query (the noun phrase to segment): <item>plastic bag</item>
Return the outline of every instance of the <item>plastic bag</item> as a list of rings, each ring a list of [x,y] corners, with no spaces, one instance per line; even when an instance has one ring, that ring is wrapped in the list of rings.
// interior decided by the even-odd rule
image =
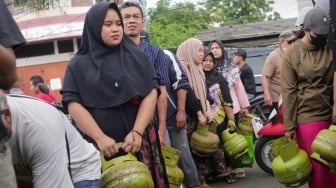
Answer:
[[[252,167],[254,162],[254,150],[253,135],[243,135],[247,141],[248,143],[248,152],[243,155],[236,160],[234,161],[229,161],[229,166],[235,168]]]

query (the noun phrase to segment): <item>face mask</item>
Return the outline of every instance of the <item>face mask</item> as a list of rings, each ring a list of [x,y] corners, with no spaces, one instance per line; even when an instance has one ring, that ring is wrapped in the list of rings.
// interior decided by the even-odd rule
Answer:
[[[311,44],[315,46],[316,47],[320,48],[324,46],[326,43],[326,38],[322,37],[324,38],[320,37],[313,37],[309,32],[310,40]]]

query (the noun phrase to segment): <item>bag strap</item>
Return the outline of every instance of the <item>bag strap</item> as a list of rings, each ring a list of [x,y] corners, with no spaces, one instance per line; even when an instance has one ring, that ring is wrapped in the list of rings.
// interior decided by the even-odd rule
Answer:
[[[299,48],[296,43],[294,43],[295,53],[296,51],[297,60],[301,69],[304,74],[306,78],[314,88],[318,91],[318,90],[316,86],[308,76],[307,76],[306,72],[305,72],[302,64],[301,61],[300,51]],[[327,105],[332,111],[333,109],[333,108],[329,103],[327,99],[319,92],[318,94],[320,95],[322,99]]]
[[[68,170],[72,183],[73,181],[73,179],[71,171],[71,165],[70,150],[69,144],[68,140],[67,135],[65,132],[66,147],[67,151],[68,163],[67,167],[68,165]]]

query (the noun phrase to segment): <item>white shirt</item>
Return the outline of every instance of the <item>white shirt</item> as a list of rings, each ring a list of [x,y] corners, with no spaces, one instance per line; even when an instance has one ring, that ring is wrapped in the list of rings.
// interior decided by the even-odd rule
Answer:
[[[95,149],[93,145],[85,141],[73,126],[65,115],[53,106],[42,101],[32,98],[12,96],[7,97],[12,119],[12,134],[10,140],[13,158],[13,162],[15,170],[19,179],[25,180],[33,182],[35,188],[49,188],[53,187],[58,188],[62,187],[71,188],[73,185],[67,168],[68,164],[68,157],[67,153],[65,135],[67,135],[70,151],[71,165],[70,165],[74,183],[84,180],[89,180],[100,179],[101,175],[100,170],[101,166],[99,152]]]

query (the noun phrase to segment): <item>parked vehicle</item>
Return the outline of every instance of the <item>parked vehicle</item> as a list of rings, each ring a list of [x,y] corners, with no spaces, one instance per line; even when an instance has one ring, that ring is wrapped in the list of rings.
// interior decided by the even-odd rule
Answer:
[[[262,92],[258,92],[253,98],[249,99],[250,104],[250,108],[249,109],[250,113],[251,113],[255,114],[259,116],[261,120],[264,125],[268,122],[268,118],[270,114],[270,108],[264,104],[264,95]]]
[[[259,137],[256,142],[255,147],[255,159],[259,167],[264,171],[270,174],[273,174],[272,167],[272,162],[275,157],[272,152],[272,144],[274,140],[285,135],[285,132],[284,127],[282,121],[282,111],[281,104],[278,110],[278,112],[275,108],[270,115],[270,119],[267,124],[266,124],[260,129],[258,133],[257,133]]]

